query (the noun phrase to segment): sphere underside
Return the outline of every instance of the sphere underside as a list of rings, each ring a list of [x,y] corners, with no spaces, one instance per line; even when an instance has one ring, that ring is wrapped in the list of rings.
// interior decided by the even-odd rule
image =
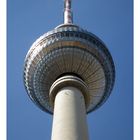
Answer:
[[[90,99],[89,102],[89,106],[86,108],[87,112],[91,112],[103,104],[109,96],[111,91],[113,87],[115,75],[113,62],[111,56],[103,43],[94,35],[82,29],[77,26],[71,25],[67,25],[69,26],[64,25],[57,28],[52,31],[45,34],[36,41],[32,46],[27,55],[25,60],[24,73],[24,78],[25,86],[30,97],[41,109],[48,112],[53,113],[53,108],[50,102],[49,93],[50,88],[53,83],[59,78],[63,75],[69,74],[73,74],[79,77],[87,84],[89,92],[88,94]]]

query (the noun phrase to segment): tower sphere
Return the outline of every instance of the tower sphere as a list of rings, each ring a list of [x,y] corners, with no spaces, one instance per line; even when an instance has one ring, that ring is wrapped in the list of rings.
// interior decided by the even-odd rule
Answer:
[[[113,61],[111,56],[106,46],[98,37],[91,33],[83,29],[78,26],[70,23],[60,25],[51,31],[47,32],[34,42],[26,56],[24,66],[24,81],[29,97],[43,110],[52,114],[54,109],[50,98],[50,89],[54,82],[60,78],[67,75],[72,75],[77,77],[83,81],[86,84],[87,88],[88,103],[86,107],[86,112],[88,113],[96,109],[102,105],[106,101],[110,94],[114,84],[115,76],[115,70]]]

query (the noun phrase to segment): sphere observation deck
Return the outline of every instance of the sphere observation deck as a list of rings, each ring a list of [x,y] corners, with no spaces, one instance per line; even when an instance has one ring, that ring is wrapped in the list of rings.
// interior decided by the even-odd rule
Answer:
[[[65,75],[74,75],[78,77],[84,81],[88,87],[88,91],[87,95],[89,98],[88,105],[86,108],[86,112],[88,113],[96,109],[102,105],[106,101],[110,94],[114,84],[115,76],[115,70],[113,61],[111,56],[105,44],[97,37],[93,34],[73,24],[62,24],[51,31],[46,33],[34,42],[26,56],[24,66],[24,81],[27,92],[30,98],[43,110],[52,114],[54,109],[51,103],[50,98],[49,92],[52,85],[55,81]]]

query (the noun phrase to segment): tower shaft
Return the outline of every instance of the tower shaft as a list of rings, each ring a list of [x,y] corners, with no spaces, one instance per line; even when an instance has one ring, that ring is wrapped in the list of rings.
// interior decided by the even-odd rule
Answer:
[[[85,102],[84,97],[80,90],[74,87],[72,87],[68,86],[70,87],[65,87],[58,91],[58,92],[55,98],[54,107],[53,127],[52,130],[52,140],[88,140],[88,133],[87,128],[86,115]]]
[[[71,9],[71,0],[64,0],[64,24],[69,24],[73,23],[73,15]]]

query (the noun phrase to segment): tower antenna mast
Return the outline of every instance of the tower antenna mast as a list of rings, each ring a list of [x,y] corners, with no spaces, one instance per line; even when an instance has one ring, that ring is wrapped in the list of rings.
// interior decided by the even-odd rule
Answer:
[[[72,24],[73,22],[73,14],[71,10],[71,1],[73,0],[64,0],[64,24]]]

